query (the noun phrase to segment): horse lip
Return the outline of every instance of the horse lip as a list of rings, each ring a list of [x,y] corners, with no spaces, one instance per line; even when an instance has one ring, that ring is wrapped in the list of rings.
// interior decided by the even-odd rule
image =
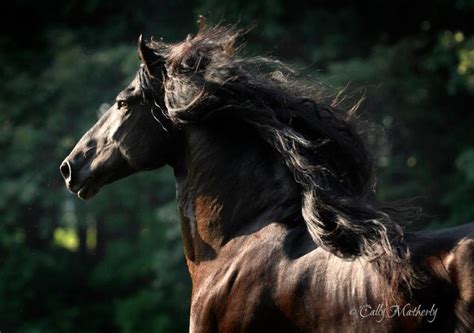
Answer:
[[[71,187],[68,183],[67,186],[68,190],[72,193],[78,196],[79,198],[84,200],[90,198],[91,196],[89,192],[91,192],[90,189],[92,188],[93,182],[93,178],[90,176],[86,178],[86,179],[79,183],[72,186]]]
[[[109,179],[112,178],[112,175],[109,175],[105,177],[93,177],[91,176],[87,178],[77,190],[78,191],[74,192],[79,198],[83,200],[87,200],[91,198],[97,194],[102,186],[106,184]]]
[[[66,181],[66,186],[68,190],[82,200],[87,200],[91,198],[96,195],[103,186],[113,181],[116,172],[110,172],[106,173],[102,172],[89,172],[89,175],[82,180],[74,184],[69,183],[71,182]]]
[[[91,198],[97,194],[100,188],[100,186],[94,186],[94,184],[89,182],[89,183],[84,184],[76,193],[79,198],[83,200],[87,200]]]

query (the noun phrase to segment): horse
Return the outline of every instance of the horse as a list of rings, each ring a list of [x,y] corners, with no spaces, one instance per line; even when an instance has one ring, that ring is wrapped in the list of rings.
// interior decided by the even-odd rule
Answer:
[[[234,26],[208,26],[202,23],[197,33],[175,44],[140,37],[138,43],[139,68],[130,84],[117,95],[115,102],[83,136],[59,167],[69,190],[83,200],[92,198],[103,186],[138,172],[170,165],[174,171],[184,253],[192,284],[189,332],[469,332],[473,330],[474,288],[474,223],[442,230],[409,232],[402,227],[402,222],[413,217],[412,209],[378,201],[375,196],[375,182],[373,158],[359,132],[356,118],[347,116],[338,108],[311,95],[284,63],[269,57],[248,57],[240,55],[238,41],[242,32]]]

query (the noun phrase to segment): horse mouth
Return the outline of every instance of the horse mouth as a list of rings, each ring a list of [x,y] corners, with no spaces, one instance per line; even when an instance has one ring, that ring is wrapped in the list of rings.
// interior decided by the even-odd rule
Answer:
[[[70,191],[75,194],[82,200],[87,200],[91,198],[97,194],[98,193],[101,186],[91,178],[89,178],[84,181],[82,185],[76,189]]]
[[[76,194],[79,198],[83,200],[87,200],[91,198],[96,195],[99,191],[100,187],[95,184],[91,182],[86,182],[83,186],[82,185],[76,193]]]
[[[85,200],[90,199],[96,195],[103,186],[110,183],[114,181],[116,174],[112,173],[101,177],[93,177],[91,176],[84,181],[79,187],[72,192],[77,195],[80,199]]]
[[[129,168],[125,168],[110,170],[106,170],[103,168],[91,172],[90,167],[86,170],[78,169],[76,177],[71,179],[71,172],[68,170],[61,171],[65,179],[65,183],[68,190],[82,200],[88,200],[95,196],[103,186],[125,177],[133,172],[133,170]]]

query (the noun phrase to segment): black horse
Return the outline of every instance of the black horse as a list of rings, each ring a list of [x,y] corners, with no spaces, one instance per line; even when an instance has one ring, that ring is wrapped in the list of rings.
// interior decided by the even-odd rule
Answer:
[[[240,33],[234,28],[202,26],[198,33],[177,44],[140,40],[138,49],[141,65],[132,83],[117,95],[116,102],[83,137],[60,166],[60,170],[70,191],[85,199],[93,197],[102,186],[140,171],[155,169],[167,164],[174,168],[185,255],[193,285],[190,326],[190,332],[436,332],[467,332],[473,330],[474,282],[473,224],[434,232],[403,232],[401,221],[412,218],[410,211],[378,202],[374,197],[375,180],[372,159],[356,129],[355,120],[347,118],[333,107],[315,99],[293,78],[284,64],[268,58],[246,58],[237,56],[235,43]]]

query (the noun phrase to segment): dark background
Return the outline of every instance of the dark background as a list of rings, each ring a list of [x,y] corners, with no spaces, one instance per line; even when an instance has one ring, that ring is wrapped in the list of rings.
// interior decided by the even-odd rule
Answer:
[[[269,0],[235,1],[200,0],[150,1],[47,0],[39,2],[17,0],[2,4],[0,116],[0,332],[47,333],[62,332],[187,332],[190,284],[184,262],[174,198],[174,182],[169,169],[134,176],[105,188],[91,202],[83,202],[67,192],[58,173],[58,166],[74,144],[132,76],[138,65],[135,46],[138,35],[162,37],[167,41],[178,41],[196,29],[197,14],[207,15],[213,21],[239,22],[243,27],[255,22],[256,27],[245,37],[249,53],[276,56],[300,68],[328,91],[350,84],[347,91],[357,99],[364,89],[366,98],[361,115],[386,129],[386,139],[380,148],[378,196],[390,200],[416,196],[426,215],[411,228],[439,228],[463,223],[474,217],[474,34],[474,0],[396,1],[327,1]]]

